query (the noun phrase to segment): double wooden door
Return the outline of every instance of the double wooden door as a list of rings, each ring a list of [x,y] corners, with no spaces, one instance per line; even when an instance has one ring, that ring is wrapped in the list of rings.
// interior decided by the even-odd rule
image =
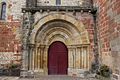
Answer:
[[[48,74],[51,75],[63,75],[67,74],[68,62],[68,52],[67,48],[64,43],[60,42],[61,41],[58,41],[54,42],[50,45],[48,53]]]

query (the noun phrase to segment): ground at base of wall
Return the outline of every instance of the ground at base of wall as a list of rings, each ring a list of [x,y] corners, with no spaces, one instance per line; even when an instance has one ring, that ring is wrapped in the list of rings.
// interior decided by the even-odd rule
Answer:
[[[84,78],[72,76],[62,75],[48,75],[46,76],[41,76],[38,78],[31,77],[33,78],[29,77],[25,78],[16,77],[4,76],[0,76],[0,80],[115,80],[117,79],[107,78],[101,77],[98,79],[91,77],[93,78],[87,77]]]
[[[62,75],[57,76],[59,75],[51,75],[49,76],[42,76],[38,78],[24,78],[14,77],[10,77],[6,76],[0,77],[0,80],[97,80],[99,79],[91,78],[88,79],[77,77],[70,76]]]

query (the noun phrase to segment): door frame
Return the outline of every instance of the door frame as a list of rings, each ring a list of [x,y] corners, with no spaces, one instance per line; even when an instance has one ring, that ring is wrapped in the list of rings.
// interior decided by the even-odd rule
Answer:
[[[49,73],[49,54],[50,48],[54,43],[58,42],[62,43],[65,47],[67,51],[66,53],[67,57],[68,58],[64,60],[67,60],[67,64],[65,65],[67,65],[67,69],[65,70],[67,70],[65,75],[68,75],[68,70],[69,64],[68,66],[69,62],[68,64],[69,60],[68,51],[67,45],[64,45],[66,44],[61,41],[55,41],[53,42],[49,45],[48,52],[48,56],[47,60],[48,58],[47,62],[48,74],[48,75],[52,75],[50,74]],[[55,74],[58,75],[60,74]]]

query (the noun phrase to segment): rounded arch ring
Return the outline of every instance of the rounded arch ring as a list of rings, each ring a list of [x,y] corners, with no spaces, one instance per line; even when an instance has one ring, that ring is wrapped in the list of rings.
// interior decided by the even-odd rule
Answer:
[[[82,40],[83,44],[89,44],[88,32],[87,31],[82,23],[82,22],[79,21],[79,20],[72,16],[67,14],[59,13],[51,13],[53,14],[48,14],[50,15],[45,16],[40,19],[39,20],[36,24],[35,22],[34,29],[32,31],[30,38],[30,43],[35,44],[35,38],[37,34],[37,33],[41,27],[42,26],[46,23],[53,20],[63,20],[68,22],[72,24],[77,28],[75,29],[79,29],[78,30],[81,34],[80,33],[81,39],[83,36],[85,40],[86,39],[87,40],[83,41]]]

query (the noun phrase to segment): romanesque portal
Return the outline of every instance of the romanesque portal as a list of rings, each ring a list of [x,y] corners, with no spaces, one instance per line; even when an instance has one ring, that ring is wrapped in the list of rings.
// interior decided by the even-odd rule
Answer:
[[[80,70],[89,70],[91,62],[89,52],[89,44],[90,44],[89,40],[88,33],[83,24],[75,18],[69,15],[61,13],[54,13],[45,16],[40,19],[35,24],[31,34],[29,38],[30,38],[30,43],[35,46],[31,46],[29,51],[30,53],[28,56],[28,61],[24,59],[23,62],[23,68],[26,69],[28,65],[30,71],[31,70],[37,72],[41,74],[71,74],[75,72],[76,73]],[[51,44],[53,44],[52,48],[51,45]],[[57,47],[59,48],[56,48]],[[58,58],[59,57],[61,58]]]

